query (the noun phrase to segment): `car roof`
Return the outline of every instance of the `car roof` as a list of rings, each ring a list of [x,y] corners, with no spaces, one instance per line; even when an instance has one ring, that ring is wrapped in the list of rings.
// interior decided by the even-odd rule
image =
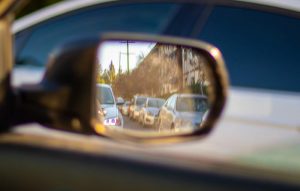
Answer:
[[[77,0],[75,1],[63,1],[44,8],[25,16],[20,19],[17,20],[13,25],[13,33],[19,32],[20,31],[24,29],[39,23],[50,18],[61,15],[67,12],[73,11],[78,9],[86,7],[107,2],[112,2],[116,0]]]
[[[26,28],[27,28],[51,18],[57,16],[61,15],[67,12],[73,11],[78,9],[107,2],[112,2],[117,0],[77,0],[75,1],[63,1],[47,7],[28,15],[21,18],[14,22],[13,27],[13,33],[16,33]],[[293,11],[300,12],[300,1],[298,0],[233,0],[231,1],[241,2],[245,2],[255,4],[265,5],[270,6],[286,9]]]
[[[133,97],[138,98],[148,98],[146,96],[140,95],[136,95]]]
[[[207,96],[198,94],[174,94],[178,97],[189,97],[202,98],[207,99]]]
[[[102,87],[111,88],[111,86],[107,84],[98,84],[100,83],[96,84],[98,88],[99,87]]]
[[[147,97],[147,100],[161,100],[166,101],[162,98],[157,98],[151,97]]]
[[[300,12],[300,1],[298,0],[234,0],[236,1],[245,2],[249,3],[265,5],[275,7],[291,10],[296,12]]]

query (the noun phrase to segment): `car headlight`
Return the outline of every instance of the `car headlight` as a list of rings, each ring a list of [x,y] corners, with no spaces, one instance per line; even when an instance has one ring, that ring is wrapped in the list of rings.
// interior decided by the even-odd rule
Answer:
[[[102,110],[100,109],[96,112],[98,112],[98,115],[103,116],[104,116],[108,113],[107,112],[106,110]]]

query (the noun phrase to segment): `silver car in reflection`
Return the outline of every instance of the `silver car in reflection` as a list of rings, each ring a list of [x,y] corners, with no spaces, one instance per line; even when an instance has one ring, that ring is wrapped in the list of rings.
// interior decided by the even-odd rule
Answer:
[[[131,107],[132,107],[132,110],[130,114],[130,117],[134,119],[134,120],[138,120],[139,119],[139,115],[143,105],[145,104],[147,97],[143,96],[134,96],[132,100],[132,104],[133,103]]]
[[[131,102],[127,101],[121,106],[121,113],[124,115],[128,115],[129,113],[129,109],[130,103]]]
[[[195,94],[175,94],[168,98],[165,104],[161,107],[158,118],[158,126],[159,130],[167,130],[176,131],[192,129],[199,128],[202,121],[203,115],[207,112],[208,108],[208,104],[207,97],[203,95]]]
[[[123,118],[121,112],[119,112],[117,105],[111,86],[110,86],[106,84],[97,84],[96,86],[97,94],[97,98],[98,112],[99,118],[103,118],[103,121],[104,125],[109,127],[116,128],[123,128]]]
[[[154,125],[160,109],[165,102],[165,100],[163,99],[158,98],[154,98],[148,97],[145,104],[143,106],[140,112],[139,117],[139,122],[142,123],[143,127],[145,125],[151,126],[149,125]]]

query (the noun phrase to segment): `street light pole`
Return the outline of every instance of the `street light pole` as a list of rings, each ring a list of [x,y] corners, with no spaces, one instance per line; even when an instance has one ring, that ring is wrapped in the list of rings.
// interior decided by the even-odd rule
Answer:
[[[129,55],[130,57],[129,48],[129,43],[136,43],[133,41],[125,40],[127,41],[121,41],[121,43],[126,43],[127,51],[126,49],[127,59],[127,73],[128,75],[130,70],[130,66]]]
[[[129,75],[129,56],[131,55],[135,55],[135,53],[131,53],[126,51],[127,52],[119,52],[119,67],[121,67],[121,61],[122,55],[126,55],[127,57],[127,72]]]
[[[120,75],[121,69],[121,52],[119,52],[119,64],[118,75]]]
[[[129,43],[127,39],[127,73],[129,76]]]

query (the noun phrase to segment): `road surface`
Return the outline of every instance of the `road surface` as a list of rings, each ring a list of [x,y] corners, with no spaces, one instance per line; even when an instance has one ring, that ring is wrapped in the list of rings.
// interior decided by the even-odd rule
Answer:
[[[127,116],[123,115],[123,119],[124,123],[123,128],[126,129],[141,131],[155,131],[155,128],[153,127],[147,126],[143,126],[138,122],[135,120],[131,119]]]

